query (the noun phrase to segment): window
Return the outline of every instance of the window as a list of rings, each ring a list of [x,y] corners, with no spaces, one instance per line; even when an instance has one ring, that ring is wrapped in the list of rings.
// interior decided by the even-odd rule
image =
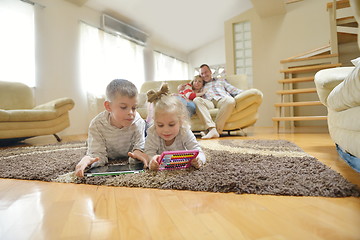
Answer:
[[[1,31],[0,44],[0,64],[1,68],[0,75],[0,79],[6,81],[21,82],[31,87],[35,87],[35,58],[34,23],[34,9],[33,5],[21,1],[7,0],[0,0],[0,27]]]
[[[251,31],[251,27],[250,22],[246,21],[247,22],[242,22],[234,24],[234,28],[235,58],[235,70],[236,74],[246,74],[247,76],[249,86],[252,86],[253,79],[252,66],[252,52]]]
[[[188,79],[188,64],[175,58],[166,55],[159,52],[154,51],[154,61],[155,69],[154,78],[156,81],[177,80],[184,80]]]
[[[144,74],[144,47],[126,39],[105,32],[97,28],[88,25],[84,23],[80,23],[81,33],[80,61],[81,69],[81,77],[84,89],[93,96],[100,97],[104,96],[106,87],[111,80],[116,79],[126,79],[134,83],[137,86],[138,90],[145,79]]]

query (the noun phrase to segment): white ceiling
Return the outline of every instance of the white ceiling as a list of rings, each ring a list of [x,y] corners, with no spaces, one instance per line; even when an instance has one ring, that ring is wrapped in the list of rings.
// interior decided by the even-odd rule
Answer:
[[[103,12],[128,23],[148,33],[152,42],[180,51],[186,54],[216,40],[224,36],[224,22],[253,7],[251,0],[177,0],[179,1],[171,0],[66,0],[71,2],[81,1],[81,5],[83,4],[98,11]]]

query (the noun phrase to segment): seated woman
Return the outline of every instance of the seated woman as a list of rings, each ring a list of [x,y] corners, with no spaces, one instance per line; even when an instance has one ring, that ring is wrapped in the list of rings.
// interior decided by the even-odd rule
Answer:
[[[195,103],[192,101],[194,98],[203,96],[205,93],[203,90],[204,83],[200,75],[198,75],[194,77],[194,78],[190,83],[182,84],[178,86],[179,98],[187,108],[189,112],[190,118],[194,113],[195,115],[196,108]]]

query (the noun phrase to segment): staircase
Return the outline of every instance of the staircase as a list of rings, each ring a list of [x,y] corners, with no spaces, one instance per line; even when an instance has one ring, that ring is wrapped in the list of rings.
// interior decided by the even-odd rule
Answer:
[[[331,37],[330,40],[331,48],[333,53],[339,53],[339,62],[343,63],[343,66],[353,66],[350,62],[351,59],[357,58],[360,54],[357,43],[358,24],[355,19],[353,15],[353,9],[350,8],[349,0],[342,0],[338,1],[334,1],[327,4],[327,11],[329,12],[330,30]]]
[[[314,76],[319,70],[343,66],[350,65],[350,60],[359,56],[357,44],[357,23],[350,10],[350,5],[348,0],[342,0],[326,4],[329,13],[331,30],[330,44],[280,61],[284,68],[280,72],[285,77],[277,82],[281,85],[282,90],[276,92],[279,98],[279,102],[274,105],[276,109],[276,116],[272,118],[277,133],[280,127],[280,123],[283,122],[285,128],[292,128],[298,125],[296,122],[305,121],[322,121],[327,120],[327,112],[326,107],[322,105],[317,96],[314,80]],[[336,5],[338,9],[342,9],[340,13],[331,7]],[[307,124],[314,125],[319,125],[314,122]]]
[[[281,61],[284,67],[280,72],[284,75],[284,78],[277,82],[282,85],[282,90],[275,92],[279,97],[279,102],[274,105],[276,109],[276,117],[272,117],[276,131],[279,132],[280,122],[284,122],[284,126],[287,128],[295,126],[295,122],[300,121],[312,121],[327,120],[326,113],[326,108],[321,103],[318,98],[314,82],[314,76],[317,71],[324,69],[342,66],[338,61],[338,54],[332,54],[330,51],[330,45],[325,46]],[[301,115],[305,112],[309,113],[305,115]],[[321,115],[317,115],[320,111]]]

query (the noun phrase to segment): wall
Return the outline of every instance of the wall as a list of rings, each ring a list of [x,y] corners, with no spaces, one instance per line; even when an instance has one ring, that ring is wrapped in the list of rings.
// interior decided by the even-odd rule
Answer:
[[[35,22],[36,30],[36,87],[35,89],[36,103],[41,104],[60,97],[71,97],[75,102],[75,106],[70,112],[70,127],[61,132],[60,135],[66,135],[83,134],[87,132],[89,122],[88,115],[88,106],[85,93],[83,92],[80,80],[79,65],[79,20],[83,20],[95,26],[99,26],[100,14],[87,8],[80,8],[68,2],[58,0],[54,1],[36,0],[36,2],[45,7],[36,6]]]
[[[86,7],[81,7],[62,0],[33,0],[36,4],[35,24],[36,28],[36,89],[35,87],[36,104],[41,104],[60,97],[71,97],[75,102],[75,107],[70,112],[70,127],[61,132],[60,135],[71,135],[87,133],[88,126],[92,116],[89,109],[86,94],[82,89],[80,78],[79,57],[79,21],[83,21],[95,27],[100,27],[100,21],[102,13]],[[184,59],[186,55],[178,52],[174,49],[169,48],[156,43],[152,43],[148,50],[160,50],[179,59]],[[151,65],[153,64],[152,59],[147,53],[145,59],[147,68],[146,77],[151,79],[153,76]]]
[[[225,39],[226,38],[222,37],[190,53],[188,57],[189,65],[189,74],[190,74],[189,78],[192,79],[194,75],[194,69],[198,67],[202,64],[205,63],[209,65],[214,65],[225,64],[226,60],[225,55]]]
[[[256,126],[274,126],[271,118],[275,116],[275,110],[274,103],[279,101],[278,96],[274,93],[282,87],[276,81],[283,78],[279,71],[282,67],[280,60],[317,48],[321,47],[329,43],[330,35],[330,28],[326,6],[327,0],[318,0],[314,1],[306,0],[286,5],[286,14],[262,18],[252,9],[240,15],[228,20],[225,24],[226,67],[227,73],[230,74],[234,73],[233,58],[232,28],[232,24],[236,22],[247,21],[251,21],[253,54],[253,73],[254,79],[253,83],[254,87],[259,89],[264,93],[264,98],[259,112],[260,116]]]
[[[203,63],[211,65],[228,63],[231,56],[228,31],[232,21],[239,21],[250,20],[252,24],[254,45],[254,86],[264,92],[264,101],[260,109],[260,117],[256,125],[261,126],[272,126],[271,118],[275,115],[274,104],[277,100],[276,91],[280,87],[276,82],[282,75],[278,72],[281,68],[280,60],[327,44],[329,33],[328,18],[325,6],[327,1],[323,0],[312,1],[306,0],[288,5],[286,14],[262,19],[252,9],[232,19],[225,23],[225,38],[221,38],[189,54],[188,59],[192,69]],[[59,97],[68,97],[73,98],[76,104],[74,109],[70,111],[71,126],[59,135],[65,135],[82,134],[87,132],[88,125],[90,120],[88,116],[88,106],[85,94],[81,89],[79,67],[79,20],[84,21],[96,27],[100,27],[100,19],[101,13],[91,9],[77,6],[62,0],[33,0],[46,8],[37,7],[36,29],[37,33],[36,60],[36,103],[41,104]],[[151,49],[162,50],[171,55],[186,60],[183,54],[179,53],[175,50],[152,43]],[[230,74],[231,66],[226,70]]]

